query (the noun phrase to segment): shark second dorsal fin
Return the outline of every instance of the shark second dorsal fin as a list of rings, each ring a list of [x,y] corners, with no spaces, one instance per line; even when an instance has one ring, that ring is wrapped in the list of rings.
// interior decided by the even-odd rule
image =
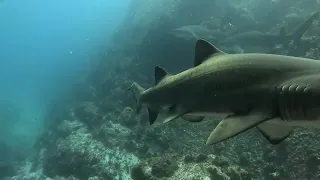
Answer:
[[[196,43],[195,51],[194,66],[197,66],[202,63],[206,60],[211,56],[222,54],[226,54],[225,53],[217,48],[209,42],[202,39],[199,39]]]
[[[163,79],[167,76],[170,75],[169,73],[162,68],[158,66],[155,66],[155,85],[156,85]]]

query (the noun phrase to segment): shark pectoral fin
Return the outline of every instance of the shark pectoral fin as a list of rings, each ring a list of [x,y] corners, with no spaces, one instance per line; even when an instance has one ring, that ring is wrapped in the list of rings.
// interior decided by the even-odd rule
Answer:
[[[187,121],[192,122],[201,122],[204,118],[204,116],[198,116],[190,115],[186,114],[188,115],[183,115],[181,118]]]
[[[207,145],[214,144],[218,143],[235,136],[250,129],[267,120],[270,119],[270,115],[267,114],[262,112],[256,111],[254,111],[248,114],[237,115],[237,114],[228,116],[220,122],[217,126],[212,132],[206,142]]]
[[[152,125],[156,120],[158,116],[159,112],[160,111],[150,108],[148,108],[149,120],[150,125]]]
[[[175,106],[170,107],[167,113],[167,115],[164,121],[162,122],[165,123],[166,123],[176,119],[188,113],[187,112],[185,109],[181,108],[180,109],[177,105],[173,105]]]
[[[267,121],[258,125],[257,128],[268,141],[274,145],[279,143],[286,139],[292,132],[293,130],[293,128],[285,125],[279,124],[273,124]]]

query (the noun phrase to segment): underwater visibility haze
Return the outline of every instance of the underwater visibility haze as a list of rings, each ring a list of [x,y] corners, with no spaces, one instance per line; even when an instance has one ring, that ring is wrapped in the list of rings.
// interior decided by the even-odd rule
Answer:
[[[77,180],[320,180],[320,135],[319,131],[320,103],[320,69],[320,0],[205,0],[201,1],[187,0],[98,0],[94,1],[82,0],[54,1],[26,0],[22,2],[14,0],[1,0],[0,5],[0,74],[0,180],[40,180],[44,179]]]
[[[129,1],[122,1],[112,2],[105,0],[100,0],[93,2],[83,0],[77,1],[42,1],[38,0],[22,1],[9,0],[0,2],[0,20],[1,24],[0,33],[0,82],[1,86],[0,95],[0,104],[1,108],[0,121],[1,140],[14,146],[14,148],[27,148],[31,147],[37,137],[44,129],[45,123],[50,124],[51,119],[45,116],[54,106],[59,106],[59,101],[65,100],[73,93],[71,89],[73,84],[80,83],[86,76],[89,70],[94,68],[95,59],[102,57],[106,51],[107,43],[111,34],[119,24],[123,18]]]

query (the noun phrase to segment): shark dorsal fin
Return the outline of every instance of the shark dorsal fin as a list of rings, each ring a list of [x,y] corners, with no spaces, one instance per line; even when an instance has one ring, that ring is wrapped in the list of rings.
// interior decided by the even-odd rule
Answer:
[[[196,43],[195,51],[194,66],[197,66],[202,63],[206,60],[211,56],[213,56],[221,54],[225,54],[225,53],[217,48],[209,42],[202,39],[199,39]]]
[[[155,85],[156,85],[163,79],[167,76],[170,75],[167,71],[162,68],[158,66],[155,66]]]

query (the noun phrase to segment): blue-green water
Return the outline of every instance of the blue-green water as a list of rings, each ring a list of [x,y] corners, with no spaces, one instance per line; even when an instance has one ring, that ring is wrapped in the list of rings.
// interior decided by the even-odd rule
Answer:
[[[125,14],[129,0],[116,1],[104,0],[69,0],[65,1],[59,0],[28,0],[24,1],[12,0],[0,1],[0,90],[0,103],[6,104],[3,100],[10,101],[17,107],[21,109],[21,113],[20,118],[9,119],[0,114],[0,126],[8,131],[10,135],[6,134],[0,139],[18,145],[31,145],[37,136],[42,130],[44,124],[49,120],[43,117],[56,101],[67,97],[70,92],[70,86],[75,83],[82,80],[86,75],[94,61],[103,58],[106,48],[108,38],[120,22]]]

